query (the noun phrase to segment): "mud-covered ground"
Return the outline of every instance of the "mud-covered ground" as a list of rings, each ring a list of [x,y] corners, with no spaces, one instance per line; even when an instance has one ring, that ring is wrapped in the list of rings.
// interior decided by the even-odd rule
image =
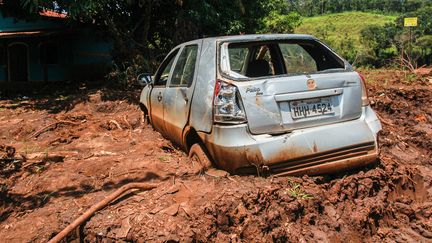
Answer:
[[[343,242],[347,241],[360,242],[394,241],[399,242],[432,242],[432,80],[429,75],[423,78],[392,70],[364,71],[367,77],[370,101],[382,120],[384,129],[380,137],[381,145],[380,161],[376,165],[332,176],[265,178],[250,176],[215,177],[208,175],[194,175],[190,160],[149,126],[144,124],[137,102],[138,91],[122,91],[118,89],[93,88],[82,85],[44,88],[41,93],[1,94],[0,110],[0,240],[6,242],[47,241],[86,210],[116,189],[129,182],[160,183],[156,189],[149,191],[132,191],[98,212],[78,230],[69,236],[69,240],[158,241],[215,241],[248,242],[252,241],[305,242],[314,241]]]

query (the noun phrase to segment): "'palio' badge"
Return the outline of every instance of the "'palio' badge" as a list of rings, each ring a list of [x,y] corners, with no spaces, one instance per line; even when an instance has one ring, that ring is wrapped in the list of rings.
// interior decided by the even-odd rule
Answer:
[[[315,80],[311,79],[308,79],[307,82],[307,86],[309,90],[313,90],[316,89],[316,84]]]

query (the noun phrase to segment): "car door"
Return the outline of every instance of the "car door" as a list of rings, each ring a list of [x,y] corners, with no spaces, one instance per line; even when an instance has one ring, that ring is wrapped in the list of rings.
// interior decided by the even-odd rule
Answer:
[[[163,103],[165,95],[166,90],[166,86],[168,82],[171,77],[173,66],[175,60],[179,49],[175,49],[177,50],[172,51],[163,62],[157,72],[154,81],[150,96],[150,117],[153,127],[157,130],[163,134],[165,134],[164,116],[163,107]]]
[[[164,108],[164,116],[166,133],[169,138],[177,144],[182,145],[182,137],[183,131],[188,121],[190,110],[190,106],[193,92],[194,82],[197,70],[197,60],[199,56],[200,43],[197,43],[184,46],[181,51],[178,57],[168,86],[165,91]]]

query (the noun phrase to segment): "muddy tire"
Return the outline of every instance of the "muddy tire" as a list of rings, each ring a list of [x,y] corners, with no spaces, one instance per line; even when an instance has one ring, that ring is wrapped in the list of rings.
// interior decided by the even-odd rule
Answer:
[[[203,173],[213,166],[211,161],[205,150],[204,146],[200,143],[196,143],[191,146],[189,153],[189,157],[192,161],[192,173],[197,174]]]
[[[149,125],[151,125],[149,114],[147,109],[141,102],[139,105],[142,112],[142,116],[144,128],[145,127]]]
[[[148,126],[151,125],[149,115],[147,113],[143,113],[143,120],[144,126]]]

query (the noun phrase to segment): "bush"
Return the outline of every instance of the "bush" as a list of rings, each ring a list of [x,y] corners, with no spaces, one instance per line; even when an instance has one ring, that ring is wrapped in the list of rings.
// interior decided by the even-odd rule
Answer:
[[[397,54],[395,46],[395,37],[397,32],[393,24],[387,24],[384,26],[373,25],[365,27],[361,32],[360,39],[361,44],[364,46],[364,50],[360,55],[360,64],[369,64],[373,66],[382,66],[389,62],[389,60],[394,58]]]
[[[125,87],[134,87],[137,83],[136,77],[142,73],[148,73],[150,70],[149,64],[141,54],[137,54],[135,57],[131,58],[131,61],[125,61],[114,64],[111,72],[107,76],[108,80],[116,84],[119,84]]]
[[[269,15],[263,19],[263,28],[262,33],[293,33],[295,28],[299,26],[301,22],[301,17],[298,13],[294,12],[292,12],[288,14],[282,14],[277,10],[273,10],[275,11],[271,11]]]

